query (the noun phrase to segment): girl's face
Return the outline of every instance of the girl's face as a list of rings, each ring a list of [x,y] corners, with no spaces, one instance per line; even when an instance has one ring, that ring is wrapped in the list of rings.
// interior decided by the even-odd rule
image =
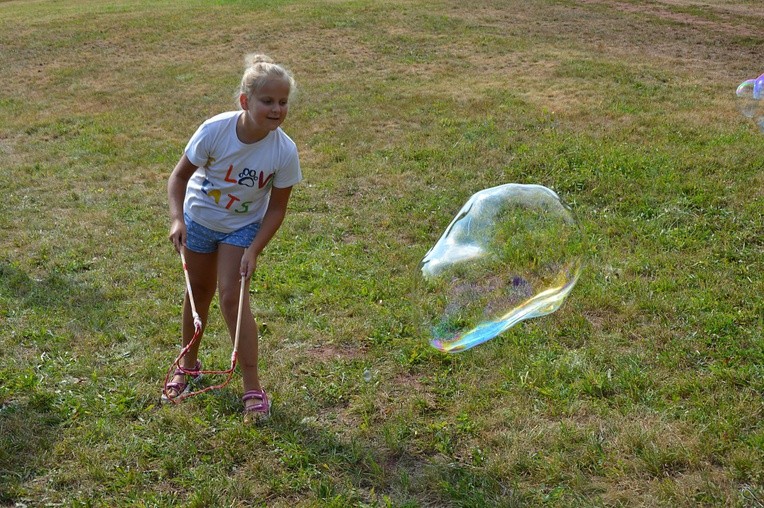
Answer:
[[[289,81],[277,78],[269,80],[249,98],[243,93],[240,97],[240,102],[248,117],[247,125],[256,130],[271,131],[276,129],[282,124],[288,113],[288,101],[290,90]]]

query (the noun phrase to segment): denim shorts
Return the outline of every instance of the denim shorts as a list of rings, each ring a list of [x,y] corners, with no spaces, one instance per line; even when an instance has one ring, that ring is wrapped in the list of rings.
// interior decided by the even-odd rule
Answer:
[[[184,214],[184,219],[187,231],[186,246],[191,251],[204,254],[215,252],[220,244],[226,244],[240,247],[245,249],[249,247],[260,229],[260,222],[255,222],[232,232],[226,233],[215,231],[193,221],[188,214]]]

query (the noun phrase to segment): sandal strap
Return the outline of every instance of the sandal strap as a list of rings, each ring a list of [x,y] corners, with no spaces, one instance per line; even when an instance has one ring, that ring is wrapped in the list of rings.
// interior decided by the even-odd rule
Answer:
[[[200,360],[197,360],[193,369],[188,369],[180,366],[175,370],[174,375],[178,375],[183,374],[192,376],[193,378],[197,378],[201,373],[202,366]]]
[[[190,375],[194,379],[199,378],[201,369],[201,362],[197,359],[194,369],[195,370],[185,369],[179,366],[175,370],[172,377]],[[179,395],[185,391],[188,385],[188,383],[184,381],[180,382],[168,382],[165,386],[165,391],[174,390]]]
[[[246,392],[242,398],[243,402],[254,399],[260,399],[260,403],[248,406],[245,405],[244,413],[263,413],[268,414],[270,411],[270,404],[267,395],[264,390],[251,390]]]
[[[245,402],[252,399],[259,399],[267,402],[267,396],[264,390],[260,390],[250,390],[245,393],[241,400]]]
[[[165,385],[165,391],[175,390],[176,394],[174,397],[167,397],[172,398],[176,397],[183,393],[187,389],[188,384],[184,382],[170,382]]]
[[[171,381],[165,384],[162,393],[161,400],[164,402],[172,400],[182,395],[190,388],[190,384],[187,380],[189,375],[193,381],[199,381],[202,375],[201,368],[201,362],[197,359],[193,370],[184,368],[177,364],[177,368],[173,371],[173,377],[182,376],[183,381]],[[169,395],[169,391],[174,391],[175,395]]]

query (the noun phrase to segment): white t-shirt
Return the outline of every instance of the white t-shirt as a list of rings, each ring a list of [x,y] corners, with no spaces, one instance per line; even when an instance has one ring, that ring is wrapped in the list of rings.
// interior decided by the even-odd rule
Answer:
[[[288,135],[278,128],[259,141],[251,144],[241,143],[236,133],[236,123],[241,111],[231,111],[211,117],[199,127],[186,146],[185,153],[190,162],[199,167],[189,180],[184,202],[184,211],[196,222],[210,229],[226,233],[233,231],[252,223],[261,221],[267,209],[271,187],[282,188],[290,187],[300,182],[302,177],[296,145]]]

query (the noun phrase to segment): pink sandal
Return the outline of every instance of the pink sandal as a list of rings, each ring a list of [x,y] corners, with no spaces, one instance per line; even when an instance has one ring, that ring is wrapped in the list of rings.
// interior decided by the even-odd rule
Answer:
[[[245,420],[258,419],[267,419],[270,415],[271,404],[265,391],[261,389],[259,390],[252,390],[248,391],[243,395],[242,400],[245,404],[244,411]],[[247,406],[246,402],[253,399],[260,400],[260,403]]]
[[[191,376],[191,382],[168,382],[164,388],[161,397],[161,402],[169,402],[173,399],[188,392],[192,382],[198,382],[202,377],[201,371],[202,367],[200,360],[197,360],[193,369],[178,368],[173,372],[173,377],[180,375],[187,375]],[[175,391],[176,395],[172,396],[167,396],[170,390]]]

